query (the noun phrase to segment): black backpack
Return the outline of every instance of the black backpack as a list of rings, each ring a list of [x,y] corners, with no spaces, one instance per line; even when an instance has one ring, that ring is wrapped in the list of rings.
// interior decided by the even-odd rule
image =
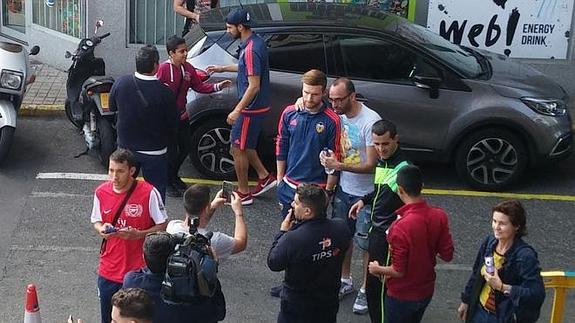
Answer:
[[[221,286],[217,277],[218,265],[209,247],[209,238],[208,238],[196,232],[186,237],[175,237],[181,243],[177,243],[172,254],[168,257],[165,277],[161,289],[161,297],[166,303],[177,304],[187,303],[194,304],[199,304],[213,297],[218,293],[221,293]]]

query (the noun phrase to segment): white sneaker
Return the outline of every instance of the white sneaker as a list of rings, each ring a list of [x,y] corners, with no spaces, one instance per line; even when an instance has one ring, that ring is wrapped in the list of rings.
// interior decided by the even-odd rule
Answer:
[[[354,291],[353,287],[353,283],[351,279],[349,279],[349,281],[341,279],[341,285],[339,291],[339,298],[340,300],[344,298],[343,297],[353,292]]]
[[[367,300],[365,292],[360,289],[356,297],[353,307],[353,313],[361,315],[367,314],[368,313],[368,309]]]

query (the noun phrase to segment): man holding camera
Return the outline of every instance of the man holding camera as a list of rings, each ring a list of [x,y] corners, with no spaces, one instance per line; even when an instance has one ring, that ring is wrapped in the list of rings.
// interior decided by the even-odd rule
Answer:
[[[219,191],[214,199],[210,202],[210,189],[208,186],[195,184],[188,188],[184,194],[184,207],[186,215],[184,220],[174,220],[170,221],[167,227],[167,231],[171,234],[189,234],[190,230],[189,221],[195,217],[199,217],[198,232],[204,235],[209,231],[206,228],[215,211],[223,205],[227,201],[222,196],[222,191]],[[210,240],[212,249],[219,261],[222,260],[233,254],[238,253],[246,249],[247,243],[247,227],[244,220],[241,200],[235,191],[230,197],[230,205],[235,215],[235,231],[233,237],[221,232],[214,232]]]
[[[188,323],[205,323],[223,320],[225,316],[225,301],[224,296],[218,287],[213,297],[203,299],[197,303],[169,304],[163,301],[160,294],[166,270],[168,258],[174,250],[175,244],[175,239],[168,232],[156,232],[146,236],[143,247],[146,266],[139,270],[127,273],[124,279],[123,288],[130,288],[135,287],[144,289],[151,297],[154,302],[154,317],[153,322]]]
[[[345,221],[338,219],[326,219],[327,196],[323,189],[315,184],[300,184],[297,188],[292,207],[281,224],[280,231],[276,236],[269,253],[267,261],[269,268],[273,271],[285,271],[283,286],[281,293],[281,307],[277,322],[335,322],[339,306],[339,293],[342,264],[346,251],[351,241],[351,233]]]
[[[118,149],[110,156],[108,173],[110,180],[100,185],[95,192],[91,220],[94,228],[103,239],[101,246],[98,273],[98,293],[100,301],[102,323],[110,323],[112,307],[111,302],[112,295],[121,288],[124,276],[127,272],[143,267],[142,247],[146,234],[157,231],[165,230],[167,217],[163,202],[157,189],[145,181],[139,181],[133,177],[136,171],[136,161],[134,156],[130,151],[123,149]]]

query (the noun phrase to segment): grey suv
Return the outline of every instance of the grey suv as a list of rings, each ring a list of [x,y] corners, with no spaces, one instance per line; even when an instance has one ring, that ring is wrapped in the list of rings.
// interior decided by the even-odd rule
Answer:
[[[484,190],[499,190],[516,181],[526,169],[540,163],[568,156],[572,149],[572,137],[567,94],[561,87],[536,70],[500,55],[455,45],[426,29],[399,17],[360,6],[325,3],[270,3],[244,6],[256,20],[253,30],[266,40],[269,50],[272,108],[258,146],[259,153],[273,160],[273,147],[277,121],[283,108],[301,95],[300,75],[312,68],[322,69],[332,79],[338,76],[346,76],[354,81],[359,98],[383,117],[392,121],[398,126],[402,146],[416,162],[453,162],[460,177],[473,187]],[[212,178],[225,178],[233,175],[233,161],[229,154],[229,129],[224,118],[237,101],[236,89],[230,88],[222,93],[203,95],[190,92],[188,96],[188,109],[193,127],[191,160],[199,171]],[[201,20],[203,29],[188,35],[189,60],[196,68],[202,69],[211,64],[228,64],[236,61],[239,41],[231,39],[225,32],[223,20],[230,8],[211,10]],[[212,79],[235,78],[234,74],[216,74]]]

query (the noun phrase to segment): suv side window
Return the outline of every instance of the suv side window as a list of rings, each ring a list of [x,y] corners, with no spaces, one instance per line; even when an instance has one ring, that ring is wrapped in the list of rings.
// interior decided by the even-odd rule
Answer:
[[[321,34],[293,33],[287,34],[280,33],[276,34],[269,34],[264,36],[268,47],[270,69],[275,70],[300,73],[304,73],[312,69],[318,69],[326,72],[325,51],[323,37]]]
[[[333,49],[333,62],[338,75],[344,75],[348,77],[353,78],[381,81],[389,81],[397,83],[411,83],[410,77],[415,73],[419,75],[432,76],[438,76],[438,71],[424,60],[424,58],[396,44],[375,38],[362,36],[344,35],[333,36],[333,42],[330,44]]]

